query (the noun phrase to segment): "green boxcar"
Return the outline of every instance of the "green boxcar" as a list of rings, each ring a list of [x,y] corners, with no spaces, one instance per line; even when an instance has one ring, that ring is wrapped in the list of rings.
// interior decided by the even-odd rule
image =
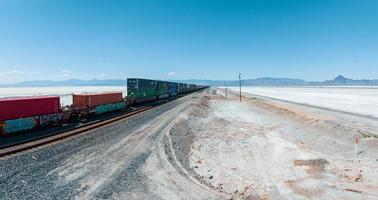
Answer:
[[[128,78],[127,81],[127,93],[128,99],[130,103],[138,103],[157,100],[157,99],[159,95],[157,89],[157,81],[153,80],[144,79],[132,78]]]
[[[169,97],[169,82],[161,81],[157,81],[157,88],[158,98],[161,99],[165,99]]]

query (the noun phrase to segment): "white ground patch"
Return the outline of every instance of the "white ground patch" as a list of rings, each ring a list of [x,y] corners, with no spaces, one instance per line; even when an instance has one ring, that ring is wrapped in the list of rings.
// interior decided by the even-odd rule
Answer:
[[[316,126],[312,127],[295,123],[272,116],[268,111],[264,112],[260,109],[255,108],[248,102],[240,103],[235,100],[214,99],[209,102],[208,117],[198,124],[199,130],[191,153],[190,162],[191,167],[211,186],[216,188],[221,192],[232,195],[236,198],[269,199],[378,199],[378,174],[377,170],[378,162],[368,158],[359,163],[348,161],[349,157],[341,157],[332,147],[318,146],[318,141],[305,137],[319,131],[319,138],[326,137],[335,142],[335,147],[344,147],[343,138],[339,142],[336,134],[328,133],[321,127],[315,132]],[[374,147],[373,152],[377,152],[378,147]],[[323,152],[333,152],[329,156]],[[325,151],[316,151],[321,147]],[[295,142],[299,139],[306,142]],[[322,124],[318,126],[326,126]]]
[[[334,88],[330,87],[243,87],[242,91],[246,93],[258,95],[290,101],[300,103],[338,110],[370,116],[378,117],[378,87],[368,87],[364,88],[348,87],[338,87]],[[237,92],[239,88],[228,88]]]

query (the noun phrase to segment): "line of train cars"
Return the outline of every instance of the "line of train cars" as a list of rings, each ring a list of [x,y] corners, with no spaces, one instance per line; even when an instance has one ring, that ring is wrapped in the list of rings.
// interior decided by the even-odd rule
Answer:
[[[97,93],[87,94],[73,94],[72,99],[73,104],[71,106],[61,107],[59,96],[37,96],[17,98],[0,98],[0,136],[4,136],[32,130],[66,123],[71,120],[76,120],[114,111],[123,110],[130,106],[137,104],[144,104],[148,102],[173,99],[180,95],[190,93],[207,87],[198,85],[145,79],[133,78],[127,78],[127,98],[122,98],[122,92]]]

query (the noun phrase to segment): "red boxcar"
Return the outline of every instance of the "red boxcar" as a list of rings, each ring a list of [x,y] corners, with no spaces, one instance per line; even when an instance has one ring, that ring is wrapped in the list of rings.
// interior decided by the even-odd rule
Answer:
[[[74,108],[87,108],[94,107],[100,105],[106,104],[117,103],[122,101],[122,92],[113,92],[109,93],[102,93],[82,94],[74,94],[73,97],[73,104]]]
[[[51,114],[59,112],[60,108],[60,100],[58,96],[39,96],[35,97],[11,98],[0,98],[0,121],[15,119],[34,116],[41,115]]]

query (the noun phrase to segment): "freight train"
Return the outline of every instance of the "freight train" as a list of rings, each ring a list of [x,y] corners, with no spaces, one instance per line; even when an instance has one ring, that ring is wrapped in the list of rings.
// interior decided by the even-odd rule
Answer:
[[[85,94],[74,94],[72,97],[73,102],[72,106],[60,107],[60,98],[57,96],[38,96],[18,98],[0,98],[0,136],[11,135],[52,126],[66,123],[71,120],[77,120],[114,111],[119,111],[135,105],[142,105],[148,103],[165,100],[171,100],[183,95],[206,88],[207,86],[173,82],[135,78],[127,78],[127,98],[122,98],[122,92],[99,93]]]

